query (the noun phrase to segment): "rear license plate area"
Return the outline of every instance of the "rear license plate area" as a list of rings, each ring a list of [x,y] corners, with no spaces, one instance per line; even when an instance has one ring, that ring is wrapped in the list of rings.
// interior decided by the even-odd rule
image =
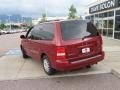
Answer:
[[[88,47],[89,48],[82,48],[82,53],[84,54],[92,52],[90,51],[92,50]]]

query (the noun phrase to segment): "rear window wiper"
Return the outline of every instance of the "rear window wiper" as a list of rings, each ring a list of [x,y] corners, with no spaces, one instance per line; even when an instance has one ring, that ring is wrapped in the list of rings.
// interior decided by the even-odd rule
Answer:
[[[92,35],[88,36],[85,36],[81,39],[83,40],[91,36]]]

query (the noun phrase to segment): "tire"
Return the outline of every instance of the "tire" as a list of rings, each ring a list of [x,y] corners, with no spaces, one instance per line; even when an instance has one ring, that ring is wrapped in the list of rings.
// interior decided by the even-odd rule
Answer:
[[[86,66],[86,68],[91,68],[91,65],[87,65],[89,66]]]
[[[28,54],[27,56],[26,53],[23,47],[21,45],[21,49],[24,60],[25,59],[29,58]]]
[[[43,68],[46,74],[49,75],[54,75],[56,72],[56,70],[52,68],[49,60],[47,56],[45,54],[42,59],[43,64]]]

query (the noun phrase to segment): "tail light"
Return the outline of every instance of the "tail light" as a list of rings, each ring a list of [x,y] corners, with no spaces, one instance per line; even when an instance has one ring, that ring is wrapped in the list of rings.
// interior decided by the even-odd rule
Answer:
[[[99,36],[97,42],[98,45],[102,45],[103,43],[102,36]]]
[[[102,45],[103,44],[102,35],[100,38],[100,44]]]
[[[65,48],[63,47],[57,47],[57,59],[65,59],[66,57]]]

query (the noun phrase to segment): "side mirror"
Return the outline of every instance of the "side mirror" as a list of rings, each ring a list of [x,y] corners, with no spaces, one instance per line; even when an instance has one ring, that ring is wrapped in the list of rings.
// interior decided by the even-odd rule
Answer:
[[[20,36],[21,39],[25,39],[25,36],[23,35]]]

